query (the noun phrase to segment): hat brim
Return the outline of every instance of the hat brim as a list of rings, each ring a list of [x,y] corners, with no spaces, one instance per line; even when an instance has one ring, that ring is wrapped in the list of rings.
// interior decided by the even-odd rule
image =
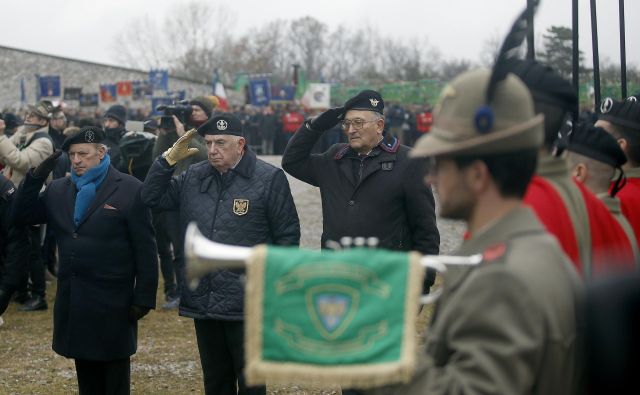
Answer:
[[[434,125],[430,133],[420,138],[408,155],[415,158],[421,157],[478,155],[496,154],[539,147],[544,143],[543,115],[539,114],[527,121],[502,130],[483,134],[479,134],[475,137],[461,141],[444,138],[452,134]]]
[[[606,114],[600,114],[598,119],[607,121],[615,125],[625,128],[630,129],[637,132],[640,131],[640,123],[628,120],[614,115]]]

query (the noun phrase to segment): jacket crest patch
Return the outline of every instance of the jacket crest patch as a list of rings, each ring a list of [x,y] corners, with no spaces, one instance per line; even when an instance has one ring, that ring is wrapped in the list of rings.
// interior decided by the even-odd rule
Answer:
[[[240,216],[244,215],[248,213],[249,205],[249,200],[247,199],[234,199],[233,204],[233,213],[239,216]]]

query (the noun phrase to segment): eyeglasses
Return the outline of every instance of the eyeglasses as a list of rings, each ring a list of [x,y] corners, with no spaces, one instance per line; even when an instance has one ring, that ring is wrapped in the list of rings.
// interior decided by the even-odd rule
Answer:
[[[376,122],[378,121],[376,120],[372,120],[368,121],[361,119],[355,119],[353,120],[346,120],[342,121],[341,126],[344,131],[348,131],[350,127],[354,127],[352,128],[357,131],[361,130],[364,126],[365,123]]]

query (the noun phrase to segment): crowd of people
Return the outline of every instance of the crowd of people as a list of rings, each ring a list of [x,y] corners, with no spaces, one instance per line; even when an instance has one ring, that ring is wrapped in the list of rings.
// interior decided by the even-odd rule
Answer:
[[[628,392],[634,356],[629,338],[636,335],[640,221],[640,104],[636,95],[623,100],[606,99],[595,117],[571,124],[578,99],[572,86],[552,69],[536,61],[499,58],[494,69],[465,72],[446,85],[433,112],[428,108],[408,110],[386,103],[380,93],[365,89],[338,107],[309,115],[294,107],[221,111],[215,96],[190,99],[187,120],[167,113],[160,121],[113,104],[97,121],[42,101],[27,109],[22,121],[5,113],[0,121],[0,226],[3,239],[0,272],[0,315],[13,299],[26,312],[45,309],[46,271],[57,277],[52,350],[75,361],[80,394],[127,394],[130,386],[130,358],[137,350],[137,322],[155,307],[159,266],[164,279],[165,307],[193,319],[206,394],[265,394],[265,387],[247,387],[244,378],[244,287],[240,272],[220,269],[201,278],[195,290],[184,285],[184,236],[188,223],[195,222],[207,239],[240,247],[261,244],[299,246],[301,225],[285,173],[320,189],[323,221],[322,245],[347,237],[377,238],[378,248],[438,255],[440,243],[432,185],[437,192],[441,217],[465,221],[468,228],[458,255],[482,254],[483,262],[476,267],[461,267],[448,270],[414,378],[403,386],[368,390],[380,394],[464,393],[537,394]],[[270,165],[258,156],[282,153],[282,169]],[[143,120],[141,130],[126,130],[127,120]],[[428,294],[436,276],[426,274],[423,289]],[[359,389],[343,389],[344,394],[359,394]]]

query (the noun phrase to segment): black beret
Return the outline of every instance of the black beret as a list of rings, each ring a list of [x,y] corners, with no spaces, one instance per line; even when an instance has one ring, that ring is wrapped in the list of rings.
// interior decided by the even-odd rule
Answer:
[[[607,98],[602,101],[600,112],[599,119],[608,121],[615,125],[619,126],[626,129],[630,129],[636,131],[640,131],[640,104],[637,100],[629,99],[622,101],[614,100],[611,98]]]
[[[85,126],[77,132],[67,137],[64,141],[61,147],[62,151],[68,151],[72,144],[93,143],[101,143],[105,138],[105,133],[102,128],[94,126]]]
[[[209,134],[210,135],[230,135],[243,136],[243,127],[241,121],[233,115],[228,113],[220,113],[211,118],[197,129],[198,134],[202,136]]]
[[[384,106],[384,102],[381,96],[378,92],[371,90],[363,90],[353,97],[345,102],[344,107],[344,111],[355,110],[364,110],[377,112],[383,115]]]
[[[577,129],[571,132],[569,140],[568,150],[610,165],[616,168],[620,168],[623,164],[627,162],[626,156],[613,136],[605,131],[604,129],[587,124],[581,124]]]
[[[533,97],[535,102],[544,102],[561,108],[569,112],[573,112],[577,110],[578,100],[575,90],[572,85],[552,68],[537,61],[533,60],[510,59],[505,63],[509,71],[519,77],[529,89]]]

